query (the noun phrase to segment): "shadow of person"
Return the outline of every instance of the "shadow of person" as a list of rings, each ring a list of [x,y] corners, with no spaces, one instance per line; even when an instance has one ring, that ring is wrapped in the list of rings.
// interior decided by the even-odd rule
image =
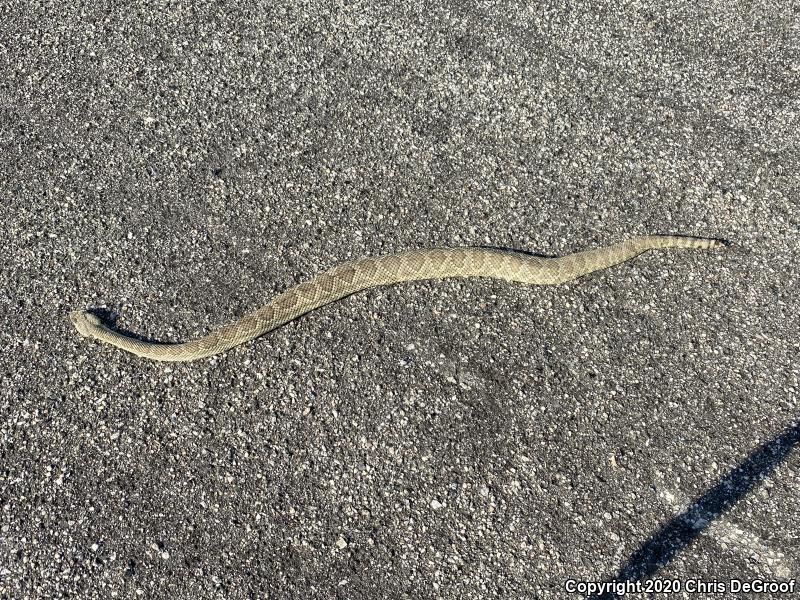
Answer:
[[[764,479],[771,474],[780,463],[785,460],[800,439],[800,420],[795,425],[755,450],[736,468],[681,513],[673,518],[639,548],[609,582],[636,582],[651,576],[667,564],[717,519],[727,511]],[[587,600],[612,600],[620,596],[611,591],[591,596]]]

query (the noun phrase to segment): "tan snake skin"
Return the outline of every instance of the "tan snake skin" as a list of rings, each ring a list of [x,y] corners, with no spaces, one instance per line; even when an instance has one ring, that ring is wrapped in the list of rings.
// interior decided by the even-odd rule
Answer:
[[[644,236],[605,247],[585,251],[558,258],[544,258],[517,251],[478,248],[418,250],[343,263],[307,282],[299,284],[280,294],[264,306],[202,338],[182,343],[150,343],[121,334],[105,326],[96,315],[85,311],[75,311],[70,314],[71,321],[82,335],[99,339],[139,356],[161,361],[191,361],[215,355],[260,336],[312,310],[369,287],[419,280],[455,277],[488,277],[529,284],[549,285],[562,283],[589,273],[618,264],[651,249],[664,248],[714,249],[725,245],[719,240],[678,236]]]

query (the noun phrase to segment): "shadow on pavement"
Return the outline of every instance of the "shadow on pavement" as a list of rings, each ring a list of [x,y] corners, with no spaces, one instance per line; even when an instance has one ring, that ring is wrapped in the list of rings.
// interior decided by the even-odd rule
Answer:
[[[697,537],[715,520],[727,511],[764,479],[785,459],[800,440],[800,421],[775,438],[761,446],[717,484],[664,526],[639,548],[629,559],[626,564],[609,582],[636,582],[651,576],[668,563]],[[587,600],[612,600],[619,597],[613,591],[591,596]]]

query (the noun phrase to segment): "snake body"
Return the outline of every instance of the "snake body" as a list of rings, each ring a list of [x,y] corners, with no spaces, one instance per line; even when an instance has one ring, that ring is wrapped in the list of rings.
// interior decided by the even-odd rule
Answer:
[[[367,288],[410,281],[456,277],[487,277],[528,284],[550,285],[562,283],[592,272],[618,264],[651,249],[672,248],[713,249],[724,245],[720,240],[679,236],[643,236],[608,246],[584,251],[558,258],[546,258],[517,251],[482,248],[434,249],[418,250],[342,263],[308,281],[297,285],[280,294],[262,307],[203,337],[182,343],[156,343],[143,341],[120,333],[104,325],[96,315],[86,311],[73,311],[69,316],[79,333],[87,337],[96,338],[139,356],[160,361],[192,361],[218,354],[262,335],[312,310]]]

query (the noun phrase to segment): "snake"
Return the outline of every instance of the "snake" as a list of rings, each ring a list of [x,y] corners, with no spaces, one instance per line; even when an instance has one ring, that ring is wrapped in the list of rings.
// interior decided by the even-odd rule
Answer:
[[[192,361],[216,355],[261,336],[309,312],[367,288],[430,279],[480,277],[534,285],[557,285],[626,261],[649,250],[667,248],[712,249],[723,247],[727,243],[718,239],[669,235],[648,235],[559,257],[545,257],[518,250],[480,247],[420,249],[341,263],[309,280],[286,290],[261,307],[203,337],[179,343],[145,341],[134,335],[127,335],[108,326],[90,310],[75,310],[68,315],[81,336],[97,339],[144,358],[160,361]]]

